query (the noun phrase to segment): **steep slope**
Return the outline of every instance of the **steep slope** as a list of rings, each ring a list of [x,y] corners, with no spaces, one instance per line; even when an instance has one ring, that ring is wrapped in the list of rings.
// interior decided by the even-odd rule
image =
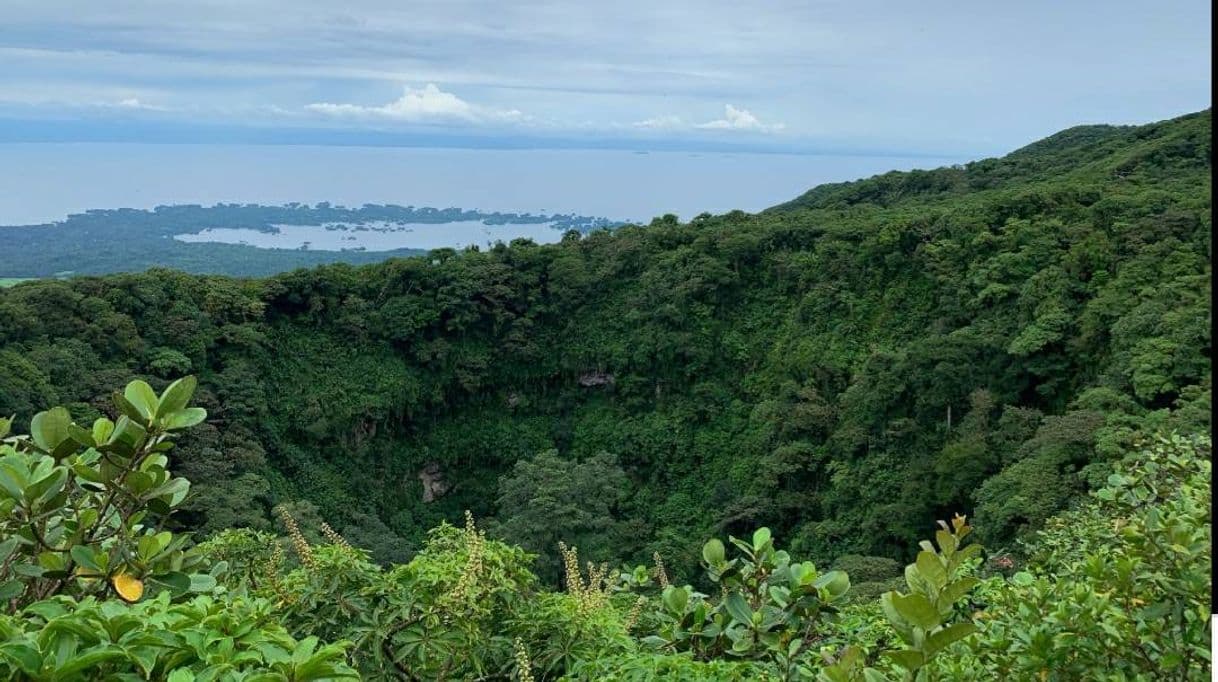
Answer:
[[[892,172],[864,180],[820,185],[791,201],[774,207],[770,211],[789,211],[802,208],[838,208],[862,204],[888,206],[898,202],[931,204],[974,192],[1066,180],[1089,183],[1101,183],[1109,177],[1135,182],[1157,182],[1169,179],[1175,173],[1209,168],[1212,154],[1211,111],[1207,110],[1168,121],[1142,126],[1087,125],[1068,129],[1024,147],[1002,158],[981,160],[960,166],[926,171]]]
[[[606,560],[663,551],[676,572],[690,570],[704,537],[769,524],[803,555],[823,561],[848,552],[904,556],[930,522],[962,510],[973,515],[987,543],[998,548],[1106,478],[1108,467],[1145,431],[1207,427],[1210,392],[1210,115],[1208,111],[1149,126],[1075,128],[997,160],[816,188],[793,202],[754,216],[737,212],[683,224],[665,220],[540,246],[526,244],[363,266],[334,265],[258,280],[197,277],[169,271],[22,284],[0,291],[0,412],[26,418],[38,407],[68,401],[81,419],[105,407],[100,392],[142,372],[157,386],[184,372],[201,375],[200,402],[218,417],[176,451],[179,472],[196,483],[197,495],[181,523],[207,531],[235,524],[266,525],[272,503],[306,500],[384,553],[465,509],[506,520],[523,510],[498,504],[500,479],[516,462],[554,448],[563,460],[586,462],[602,450],[614,456],[630,487],[591,520]]]

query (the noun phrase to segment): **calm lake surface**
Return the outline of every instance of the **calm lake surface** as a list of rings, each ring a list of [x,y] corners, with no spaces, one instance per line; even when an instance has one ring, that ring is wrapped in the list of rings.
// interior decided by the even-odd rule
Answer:
[[[245,228],[212,228],[193,234],[175,235],[176,239],[188,242],[217,242],[249,245],[261,248],[324,250],[336,251],[357,248],[369,251],[384,251],[404,248],[431,249],[446,247],[461,248],[471,245],[488,246],[498,241],[507,243],[516,238],[528,238],[537,243],[552,243],[561,240],[563,230],[553,228],[547,223],[505,224],[487,225],[479,221],[464,221],[444,223],[386,223],[380,221],[361,224],[332,223],[324,225],[275,225],[277,232],[267,232]]]
[[[328,202],[350,206],[375,203],[553,214],[573,213],[641,223],[671,211],[686,220],[704,211],[719,213],[734,209],[756,211],[790,199],[818,184],[856,179],[892,170],[936,167],[967,161],[962,158],[614,151],[610,150],[482,150],[372,147],[91,143],[0,144],[0,225],[44,223],[92,208],[150,208],[160,204]]]

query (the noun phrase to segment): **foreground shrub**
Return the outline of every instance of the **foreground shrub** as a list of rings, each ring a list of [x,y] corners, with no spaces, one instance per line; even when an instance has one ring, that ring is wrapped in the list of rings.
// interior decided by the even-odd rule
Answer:
[[[985,591],[988,603],[978,638],[942,666],[943,674],[954,679],[1023,679],[1208,680],[1210,662],[1211,478],[1211,443],[1208,437],[1187,438],[1172,436],[1157,439],[1122,462],[1087,506],[1056,516],[1032,542],[1030,568],[1006,581],[998,580]]]
[[[297,640],[276,622],[272,603],[259,599],[224,600],[202,595],[174,605],[165,591],[154,598],[131,604],[88,597],[80,601],[63,595],[30,604],[13,614],[0,617],[0,679],[75,681],[109,679],[190,681],[221,680],[309,681],[359,679],[345,661],[345,645],[320,646],[315,636]]]
[[[169,473],[167,456],[178,433],[204,420],[205,411],[188,405],[196,384],[192,376],[171,384],[158,396],[147,383],[135,380],[113,398],[119,419],[97,418],[89,429],[77,425],[62,406],[38,413],[30,421],[30,435],[7,436],[12,422],[0,419],[0,597],[7,609],[0,619],[0,678],[15,680],[155,679],[188,682],[195,680],[332,680],[357,678],[345,659],[346,644],[320,645],[317,636],[292,637],[277,621],[274,604],[267,600],[228,596],[216,580],[228,570],[225,561],[207,562],[203,552],[187,548],[188,538],[161,528],[164,521],[185,499],[190,483]]]

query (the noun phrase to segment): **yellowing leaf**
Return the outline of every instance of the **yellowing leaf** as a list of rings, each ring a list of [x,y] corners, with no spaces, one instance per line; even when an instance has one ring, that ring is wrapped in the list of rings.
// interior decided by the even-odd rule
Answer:
[[[79,565],[75,567],[73,572],[81,582],[87,585],[95,583],[98,579],[102,577],[97,571]]]
[[[112,585],[120,597],[128,602],[137,602],[143,594],[144,588],[142,581],[135,577],[125,573],[116,574],[112,579]]]

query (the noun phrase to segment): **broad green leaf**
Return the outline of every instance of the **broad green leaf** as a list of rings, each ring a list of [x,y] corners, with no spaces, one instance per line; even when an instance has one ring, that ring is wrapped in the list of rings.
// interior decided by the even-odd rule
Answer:
[[[144,535],[139,538],[137,542],[137,551],[139,556],[142,561],[146,562],[152,559],[161,550],[161,546],[158,542],[156,537],[152,535]]]
[[[102,647],[88,650],[73,657],[61,665],[56,666],[55,672],[57,680],[67,680],[77,673],[95,669],[103,664],[127,658],[127,652],[113,644],[107,644]],[[102,672],[98,670],[94,672]]]
[[[78,518],[79,524],[79,528],[82,530],[86,530],[92,527],[97,521],[100,513],[98,509],[94,508],[87,508],[82,510]]]
[[[684,588],[671,585],[664,589],[661,599],[665,606],[670,612],[679,617],[684,614],[689,597],[689,592]]]
[[[122,648],[112,645],[106,645],[102,647],[82,652],[56,668],[57,679],[70,679],[74,674],[94,669],[104,663],[125,659],[126,655]]]
[[[68,480],[68,470],[64,467],[55,467],[52,471],[37,480],[33,481],[24,491],[24,495],[28,503],[35,508],[40,507],[43,503],[59,494]]]
[[[4,602],[19,596],[23,593],[25,588],[23,583],[16,579],[0,583],[0,602]]]
[[[216,578],[208,574],[196,573],[190,575],[190,591],[197,593],[207,593],[213,591],[217,586],[217,582]]]
[[[958,550],[956,554],[953,558],[957,565],[963,564],[965,561],[974,557],[981,553],[982,549],[982,545],[978,544],[970,544]]]
[[[1010,581],[1013,585],[1024,587],[1031,585],[1035,582],[1035,578],[1031,573],[1024,571],[1020,571],[1011,576]]]
[[[703,546],[702,553],[703,558],[706,563],[712,566],[717,566],[725,561],[725,546],[719,539],[715,538],[710,540]]]
[[[887,650],[881,654],[890,659],[902,667],[912,672],[917,670],[926,663],[922,653],[915,650],[907,649],[903,650]]]
[[[293,677],[301,682],[322,679],[331,679],[335,669],[333,662],[343,659],[343,653],[341,648],[335,645],[327,645],[318,650],[309,658],[296,666]]]
[[[944,556],[950,557],[957,550],[957,542],[955,536],[947,531],[941,529],[936,531],[936,539]]]
[[[66,440],[70,437],[71,415],[65,407],[56,407],[49,410],[36,414],[30,422],[30,434],[36,445],[43,450],[49,453],[53,452]]]
[[[108,442],[114,430],[115,426],[114,422],[104,417],[100,417],[94,421],[92,428],[92,436],[95,444],[100,444]]]
[[[44,600],[30,605],[25,608],[25,612],[35,614],[48,621],[58,618],[68,613],[68,607],[62,603],[56,601]]]
[[[173,413],[166,418],[164,423],[167,430],[176,430],[188,428],[197,425],[206,419],[207,413],[205,409],[197,407],[192,407]]]
[[[755,531],[752,538],[752,542],[754,551],[759,551],[765,547],[772,539],[771,530],[767,527],[761,527]]]
[[[921,551],[916,558],[916,566],[921,578],[934,587],[936,591],[945,584],[947,577],[946,570],[937,555],[931,552]]]
[[[739,591],[733,591],[725,598],[724,606],[733,619],[741,623],[751,626],[753,613],[744,596]]]
[[[183,478],[173,478],[147,491],[143,495],[143,499],[160,498],[168,498],[166,501],[172,506],[184,499],[190,488],[190,484],[188,480]]]
[[[153,487],[157,483],[153,475],[143,471],[132,471],[122,480],[133,493],[141,494]]]
[[[18,501],[22,500],[24,489],[28,482],[28,479],[23,470],[15,466],[12,466],[7,463],[0,463],[0,489],[10,497]]]
[[[121,430],[121,425],[124,420],[128,420],[142,425],[146,425],[147,421],[142,415],[139,409],[133,404],[121,393],[116,391],[112,395],[113,400],[120,413],[119,417],[115,424],[115,430]]]
[[[816,578],[814,567],[811,562],[805,562],[793,564],[788,569],[789,573],[790,583],[793,588],[808,584]]]
[[[20,541],[18,537],[12,536],[0,543],[0,564],[3,564],[14,551],[18,545]]]
[[[319,641],[316,636],[308,636],[298,642],[292,653],[292,661],[294,665],[298,665],[302,664],[312,656],[317,646]]]
[[[190,590],[191,586],[191,578],[183,573],[177,571],[153,576],[151,576],[150,581],[166,588],[174,595],[179,595],[184,594]]]
[[[940,622],[939,613],[927,598],[920,594],[904,595],[894,594],[891,601],[897,612],[908,622],[927,631],[938,626]]]
[[[10,570],[15,574],[28,577],[42,577],[47,570],[43,567],[27,563],[18,563],[10,566]]]
[[[85,568],[95,572],[101,572],[102,570],[96,559],[94,551],[90,548],[83,545],[75,545],[70,550],[70,555],[75,563]]]
[[[850,582],[848,576],[845,572],[838,570],[834,570],[821,575],[814,583],[814,587],[825,589],[828,593],[831,600],[839,598],[847,593],[850,587]]]
[[[749,543],[729,535],[729,541],[735,546],[743,552],[751,556],[753,553],[753,547]]]
[[[266,663],[272,664],[291,661],[290,654],[287,650],[276,644],[271,642],[258,642],[252,646],[259,652]]]
[[[915,562],[906,566],[904,572],[905,581],[911,593],[929,592],[930,586],[926,580],[920,573]]]
[[[18,668],[30,675],[36,675],[42,667],[42,657],[38,650],[30,645],[23,642],[11,642],[0,645],[0,656],[9,660],[16,664]]]
[[[153,389],[145,382],[141,380],[134,380],[129,382],[122,395],[131,405],[135,407],[146,425],[157,413],[159,401]]]
[[[158,418],[183,410],[188,404],[196,388],[197,381],[194,376],[186,376],[175,381],[167,387],[160,397],[157,411],[155,415]]]
[[[110,442],[114,444],[122,444],[126,451],[119,451],[125,456],[131,455],[147,434],[146,429],[140,424],[124,415],[116,422]]]
[[[927,639],[925,646],[925,652],[927,656],[932,656],[937,652],[977,631],[977,627],[971,622],[959,622],[948,626],[930,635]]]
[[[72,440],[81,446],[86,447],[95,447],[97,444],[93,436],[93,432],[73,423],[69,425],[69,435]]]
[[[836,662],[830,665],[826,665],[822,670],[822,676],[832,682],[853,682],[857,668],[865,663],[862,652],[857,646],[847,646],[841,651]]]
[[[881,608],[886,618],[902,639],[908,643],[912,643],[913,635],[912,624],[899,613],[894,605],[894,601],[898,594],[898,592],[886,592],[881,595]]]
[[[655,635],[651,635],[646,637],[642,638],[641,643],[655,649],[661,649],[669,644],[669,641]]]
[[[966,576],[949,583],[942,591],[937,600],[937,604],[941,613],[946,614],[950,612],[954,604],[980,583],[980,580],[971,576]]]
[[[61,617],[50,620],[43,629],[43,637],[47,634],[66,634],[75,637],[83,647],[98,643],[100,638],[105,633],[100,633],[93,623],[69,617]]]
[[[75,475],[84,480],[95,483],[102,483],[106,480],[97,469],[85,463],[77,462],[72,465],[72,470]]]
[[[863,672],[864,682],[891,682],[890,678],[889,678],[881,672],[873,668],[865,668]]]

